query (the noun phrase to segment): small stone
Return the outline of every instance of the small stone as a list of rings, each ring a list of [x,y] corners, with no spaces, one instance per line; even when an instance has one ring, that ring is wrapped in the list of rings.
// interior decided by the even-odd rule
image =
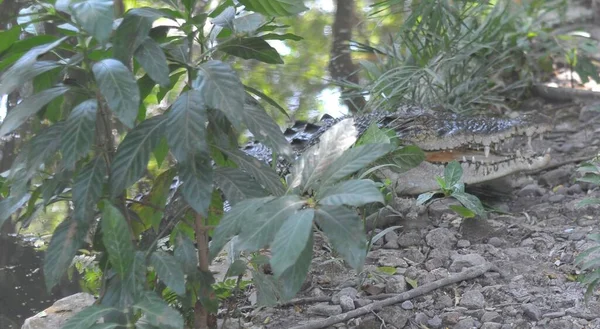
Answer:
[[[462,239],[457,241],[457,248],[466,248],[470,247],[471,244],[470,241]]]
[[[384,235],[384,238],[385,242],[392,242],[392,241],[397,243],[398,238],[398,234],[394,231],[390,231]]]
[[[551,188],[563,184],[568,183],[570,177],[573,171],[572,168],[566,167],[560,167],[562,168],[555,169],[547,172],[541,175],[539,179],[540,184],[544,185]]]
[[[445,312],[447,313],[443,313],[441,317],[444,325],[450,326],[454,325],[458,323],[461,315],[459,312]]]
[[[491,322],[484,322],[480,329],[500,329],[502,328],[502,324],[501,323]]]
[[[504,245],[505,243],[506,242],[502,239],[497,237],[491,237],[487,243],[495,247],[500,247]]]
[[[402,309],[398,306],[394,306],[390,307],[387,307],[377,313],[378,317],[384,321],[385,323],[392,324],[397,328],[403,328],[406,324],[412,315],[411,313]],[[378,319],[376,326],[362,327],[360,328],[379,328],[381,324],[381,320]]]
[[[350,297],[346,295],[344,295],[340,297],[340,302],[339,304],[343,312],[346,312],[354,310],[355,308],[354,300]]]
[[[417,246],[421,245],[422,241],[420,234],[416,232],[412,231],[410,232],[404,233],[400,235],[397,239],[397,242],[400,247],[404,247]]]
[[[436,299],[436,304],[433,306],[437,309],[442,309],[451,307],[453,304],[453,300],[450,296],[443,294],[445,295],[438,296],[440,297]]]
[[[420,312],[415,315],[415,321],[417,325],[425,325],[429,319],[429,318],[425,313],[421,312]]]
[[[541,312],[539,308],[533,304],[529,303],[527,304],[523,304],[522,307],[523,311],[526,316],[532,320],[537,321],[541,320]]]
[[[341,289],[338,294],[341,296],[348,296],[351,298],[355,298],[358,294],[358,292],[356,288],[352,287],[346,287],[342,289]]]
[[[307,309],[307,313],[316,315],[327,316],[332,316],[337,315],[342,313],[342,309],[340,305],[331,305],[327,303],[319,303],[312,306],[311,306]]]
[[[578,184],[573,184],[572,186],[568,188],[568,193],[574,195],[583,193],[583,191],[581,185],[577,183]]]
[[[456,329],[469,329],[476,328],[475,320],[469,317],[459,321],[453,328]]]
[[[498,312],[492,311],[486,311],[482,316],[480,320],[484,323],[489,322],[500,322],[502,321],[502,317],[501,316]]]
[[[543,196],[546,192],[547,191],[536,184],[530,184],[525,186],[522,189],[516,193],[520,197]]]
[[[465,292],[462,297],[460,303],[461,306],[466,307],[470,309],[481,309],[484,307],[485,303],[485,299],[482,293],[478,290],[471,290],[466,292]]]
[[[385,292],[388,293],[401,293],[407,290],[407,283],[404,276],[400,275],[394,275],[387,280],[385,284]]]
[[[456,238],[453,232],[446,228],[437,228],[432,230],[427,234],[425,239],[428,246],[432,248],[443,249],[451,249],[456,242]]]
[[[442,322],[441,318],[436,315],[437,316],[435,316],[427,321],[428,328],[435,329],[443,328],[442,327]]]
[[[486,262],[485,258],[478,254],[469,254],[465,255],[460,255],[455,258],[449,268],[449,270],[453,272],[457,272],[461,271],[464,267],[471,267],[485,264]]]
[[[413,303],[410,301],[404,301],[401,305],[402,308],[406,310],[412,310],[414,307]]]
[[[558,203],[564,200],[565,199],[565,195],[561,194],[557,194],[550,196],[548,199],[549,202],[554,203]]]
[[[402,255],[402,256],[411,261],[415,263],[421,263],[425,261],[426,257],[419,249],[413,247],[403,250]]]

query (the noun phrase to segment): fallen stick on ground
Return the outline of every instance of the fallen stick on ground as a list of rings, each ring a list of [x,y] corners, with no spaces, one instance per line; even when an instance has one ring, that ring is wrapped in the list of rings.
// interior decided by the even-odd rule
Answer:
[[[429,283],[406,292],[398,294],[393,297],[376,302],[354,310],[349,312],[330,317],[319,321],[315,321],[302,325],[293,327],[288,329],[317,329],[326,327],[379,310],[386,306],[388,306],[411,299],[448,285],[475,278],[482,275],[491,269],[492,265],[489,262],[485,264],[473,267],[443,279]]]

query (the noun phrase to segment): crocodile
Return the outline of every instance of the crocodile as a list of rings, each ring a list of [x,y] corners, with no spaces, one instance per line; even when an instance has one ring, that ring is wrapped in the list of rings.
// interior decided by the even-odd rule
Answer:
[[[402,143],[415,145],[425,152],[426,158],[420,165],[405,172],[399,172],[385,168],[378,170],[377,175],[381,178],[388,178],[392,181],[395,192],[400,195],[414,195],[439,189],[436,177],[443,176],[445,166],[454,159],[460,163],[463,170],[463,181],[466,185],[483,183],[519,172],[540,169],[548,165],[550,158],[550,149],[540,152],[534,151],[534,137],[543,138],[543,134],[551,129],[551,124],[531,115],[527,115],[512,119],[478,116],[469,117],[446,111],[435,111],[418,107],[409,106],[400,108],[394,112],[374,112],[353,118],[360,136],[375,121],[381,129],[392,129]],[[283,132],[298,156],[308,147],[318,142],[319,136],[345,117],[337,118],[326,115],[318,122],[313,124],[301,120]],[[258,141],[247,143],[243,149],[247,154],[268,162],[271,158],[270,150]]]

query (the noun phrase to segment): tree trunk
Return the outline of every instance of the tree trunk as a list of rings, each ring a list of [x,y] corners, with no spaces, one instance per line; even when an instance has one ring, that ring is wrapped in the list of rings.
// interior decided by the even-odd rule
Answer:
[[[331,76],[334,81],[347,82],[354,84],[359,84],[358,67],[353,63],[351,55],[349,43],[352,37],[352,31],[356,20],[356,16],[354,10],[355,4],[354,0],[336,0],[336,7],[335,18],[333,26],[333,43],[331,53],[331,59],[329,65],[329,69]],[[356,113],[362,109],[366,103],[364,99],[360,94],[344,100],[350,112]],[[342,96],[347,95],[347,91],[342,87]]]

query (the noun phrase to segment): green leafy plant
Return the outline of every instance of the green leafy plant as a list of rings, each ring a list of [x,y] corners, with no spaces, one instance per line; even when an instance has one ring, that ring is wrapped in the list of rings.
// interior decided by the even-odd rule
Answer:
[[[435,177],[440,187],[440,191],[427,192],[419,195],[417,199],[417,204],[421,205],[426,203],[436,195],[441,194],[445,197],[451,197],[459,201],[464,206],[452,205],[448,206],[462,217],[469,218],[477,216],[475,215],[483,216],[485,215],[485,211],[481,202],[476,196],[465,192],[465,184],[460,182],[463,174],[463,170],[460,164],[456,161],[451,161],[446,167],[444,171],[444,177]]]
[[[564,10],[566,6],[565,1],[527,1],[517,2],[508,0],[485,2],[464,0],[456,1],[417,2],[409,5],[404,0],[386,0],[373,4],[372,15],[381,16],[401,16],[402,24],[399,33],[378,47],[356,42],[354,50],[375,55],[377,60],[360,62],[368,82],[365,86],[345,86],[370,95],[369,108],[393,108],[398,104],[412,104],[431,107],[441,107],[457,112],[488,111],[490,107],[503,108],[507,106],[507,100],[516,100],[526,92],[529,87],[552,72],[552,65],[565,60],[586,82],[589,77],[598,77],[597,71],[591,63],[592,54],[590,40],[579,37],[576,33],[554,32],[544,25],[545,16]]]

